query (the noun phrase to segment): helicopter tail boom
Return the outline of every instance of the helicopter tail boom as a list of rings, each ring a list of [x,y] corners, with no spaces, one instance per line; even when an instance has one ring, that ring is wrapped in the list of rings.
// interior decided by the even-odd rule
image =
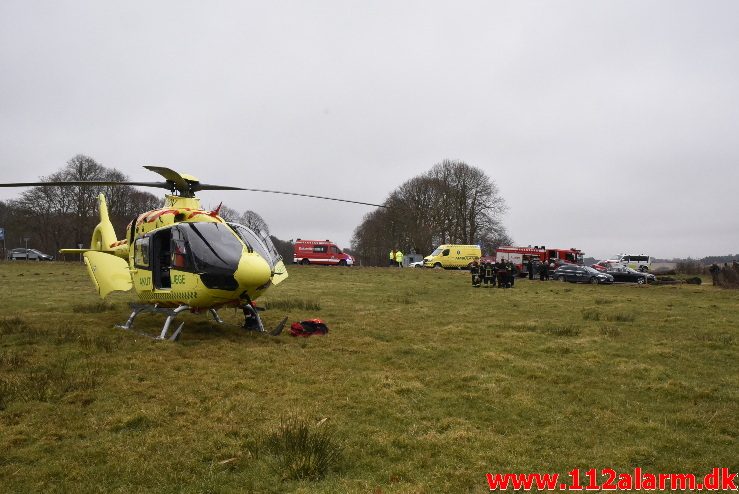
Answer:
[[[110,293],[114,291],[129,291],[133,286],[128,264],[125,260],[107,253],[89,251],[84,254],[84,260],[91,278],[98,291],[99,296],[103,299]]]

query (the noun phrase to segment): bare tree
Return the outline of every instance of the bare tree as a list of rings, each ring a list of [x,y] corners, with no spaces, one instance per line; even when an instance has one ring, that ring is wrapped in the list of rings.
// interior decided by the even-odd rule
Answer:
[[[445,243],[480,244],[486,251],[510,240],[499,218],[506,208],[505,203],[493,181],[481,170],[462,162],[446,160],[434,166],[425,174],[412,178],[393,191],[385,202],[386,208],[369,213],[355,230],[351,246],[366,264],[383,265],[390,250],[397,247],[406,251],[410,249],[427,254],[436,246]]]
[[[269,234],[269,228],[265,220],[257,213],[250,210],[246,210],[239,218],[239,223],[255,231],[260,231],[266,234]]]
[[[239,222],[240,215],[238,211],[227,206],[221,204],[218,214],[221,218],[228,222]]]

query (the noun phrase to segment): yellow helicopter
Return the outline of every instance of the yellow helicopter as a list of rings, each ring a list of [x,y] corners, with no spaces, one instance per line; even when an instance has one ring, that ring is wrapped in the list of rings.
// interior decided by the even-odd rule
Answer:
[[[128,185],[164,188],[168,190],[163,208],[142,213],[128,225],[124,238],[119,240],[110,221],[104,194],[98,196],[100,221],[93,231],[90,247],[81,249],[61,249],[61,253],[82,253],[89,274],[101,298],[115,291],[135,290],[139,302],[132,305],[132,312],[126,323],[117,327],[131,331],[137,315],[147,311],[167,315],[158,339],[176,340],[180,336],[184,322],[169,335],[170,325],[177,315],[185,311],[210,313],[216,322],[223,323],[216,309],[228,307],[242,308],[244,315],[243,327],[266,333],[255,300],[288,277],[284,262],[267,234],[250,229],[243,225],[227,222],[218,215],[220,206],[212,211],[205,211],[195,193],[202,190],[241,190],[293,195],[380,207],[385,206],[355,201],[299,193],[203,184],[195,177],[163,167],[144,166],[165,178],[165,182],[68,181],[0,184],[4,187],[86,185]],[[286,321],[285,317],[269,335],[279,335]]]

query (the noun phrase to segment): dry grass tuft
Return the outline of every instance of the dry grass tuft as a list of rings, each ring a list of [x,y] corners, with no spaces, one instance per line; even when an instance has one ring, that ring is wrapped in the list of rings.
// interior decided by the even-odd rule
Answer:
[[[28,331],[29,327],[28,323],[22,318],[18,316],[13,316],[7,317],[0,318],[0,334],[5,335],[24,333],[24,332]]]
[[[313,425],[296,413],[281,420],[277,427],[257,440],[256,455],[263,454],[272,456],[274,460],[274,466],[282,472],[284,478],[291,480],[318,480],[322,478],[332,470],[336,468],[342,457],[342,449],[332,430],[321,423]]]
[[[605,319],[609,321],[616,322],[635,322],[636,318],[635,314],[629,313],[617,312],[619,313],[610,314],[606,315]]]

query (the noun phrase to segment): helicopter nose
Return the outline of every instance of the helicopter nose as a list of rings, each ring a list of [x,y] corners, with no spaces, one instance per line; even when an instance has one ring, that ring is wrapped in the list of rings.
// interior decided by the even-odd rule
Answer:
[[[242,256],[234,276],[236,280],[242,288],[247,290],[252,297],[255,289],[264,286],[270,281],[271,275],[271,271],[268,264],[261,256],[251,253]]]

